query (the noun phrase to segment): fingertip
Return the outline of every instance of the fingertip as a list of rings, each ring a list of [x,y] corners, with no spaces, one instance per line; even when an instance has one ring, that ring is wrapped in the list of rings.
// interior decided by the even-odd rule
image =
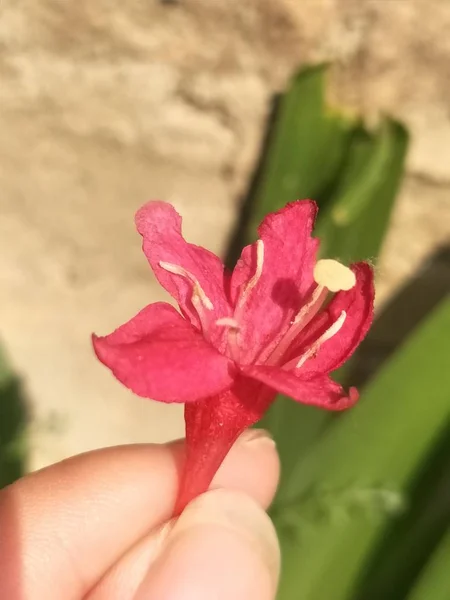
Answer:
[[[264,509],[268,507],[274,497],[279,475],[279,460],[275,445],[268,434],[261,430],[249,429],[239,438],[213,480],[212,488],[221,493],[232,490],[231,494],[240,494],[252,498],[254,503]],[[168,527],[151,531],[123,556],[121,560],[112,567],[89,596],[89,600],[121,600],[126,597],[133,597],[159,552],[165,537],[173,522]],[[166,448],[170,450],[178,469],[182,469],[182,460],[184,452],[184,439],[170,443]],[[197,500],[188,506],[184,514],[197,505]]]
[[[167,540],[170,544],[180,536],[202,526],[210,526],[222,528],[233,533],[236,537],[248,544],[261,557],[262,561],[269,570],[273,579],[277,582],[280,563],[280,557],[278,541],[274,526],[268,515],[254,499],[242,491],[226,489],[211,490],[200,496],[188,505],[173,527],[169,530]]]
[[[267,509],[274,499],[280,476],[280,461],[274,440],[266,430],[260,429],[248,429],[237,440],[212,482],[212,489],[221,487],[243,491],[257,501],[263,508]]]
[[[248,495],[240,491],[223,489],[216,489],[205,493],[191,502],[168,533],[160,553],[138,590],[135,600],[142,600],[149,597],[205,600],[210,598],[244,600],[254,597],[263,600],[271,600],[275,597],[280,567],[280,551],[274,526],[260,505]]]

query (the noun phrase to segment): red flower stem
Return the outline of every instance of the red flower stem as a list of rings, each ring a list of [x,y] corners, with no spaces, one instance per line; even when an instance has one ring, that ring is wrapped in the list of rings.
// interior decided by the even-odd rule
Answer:
[[[186,435],[186,450],[185,461],[177,500],[175,506],[174,515],[180,514],[187,504],[197,496],[208,489],[215,474],[239,435],[248,427],[257,422],[262,415],[246,410],[235,395],[230,391],[219,396],[193,403],[186,404],[185,409]]]

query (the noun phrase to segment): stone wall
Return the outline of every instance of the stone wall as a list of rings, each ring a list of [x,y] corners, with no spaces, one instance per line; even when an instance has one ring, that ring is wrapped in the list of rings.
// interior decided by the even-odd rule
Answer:
[[[236,206],[256,160],[270,100],[300,64],[321,60],[333,60],[329,99],[374,120],[381,110],[401,118],[412,131],[413,142],[405,181],[379,271],[381,300],[401,284],[435,247],[450,237],[450,4],[437,0],[142,0],[40,0],[0,0],[0,286],[1,334],[25,382],[34,410],[32,467],[96,446],[129,441],[166,439],[182,432],[180,407],[161,406],[130,397],[91,356],[89,332],[107,332],[147,303],[164,296],[152,279],[133,227],[133,212],[146,198],[159,197],[173,202],[185,217],[185,233],[196,242],[222,253],[236,215]]]

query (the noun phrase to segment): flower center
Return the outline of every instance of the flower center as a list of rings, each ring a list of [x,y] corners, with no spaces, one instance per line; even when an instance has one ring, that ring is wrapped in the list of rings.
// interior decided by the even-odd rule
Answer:
[[[317,338],[301,355],[287,362],[283,362],[298,335],[320,311],[330,292],[347,291],[354,287],[356,280],[355,275],[351,269],[332,259],[322,259],[317,262],[314,268],[313,275],[316,285],[307,303],[303,305],[292,321],[288,329],[264,363],[268,365],[282,365],[284,369],[299,368],[310,358],[316,355],[321,345],[338,333],[344,324],[347,315],[346,311],[342,311],[339,316],[324,333]],[[216,326],[228,328],[227,340],[229,354],[234,361],[239,362],[240,356],[240,346],[239,342],[240,322],[245,305],[253,289],[261,278],[264,261],[264,243],[261,239],[256,244],[256,266],[254,274],[244,286],[237,301],[233,317],[222,317],[215,321]],[[191,302],[198,318],[204,335],[208,338],[208,330],[210,323],[209,312],[214,310],[214,306],[197,279],[191,272],[176,264],[160,261],[159,266],[171,274],[178,275],[188,280],[192,286]]]

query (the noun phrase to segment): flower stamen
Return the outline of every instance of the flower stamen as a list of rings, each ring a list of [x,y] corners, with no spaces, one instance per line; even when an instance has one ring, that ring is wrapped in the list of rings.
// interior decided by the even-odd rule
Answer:
[[[296,369],[300,368],[307,360],[316,354],[319,349],[321,345],[330,339],[339,332],[343,325],[346,319],[347,314],[346,311],[342,311],[340,315],[332,325],[316,340],[306,352],[298,358],[294,360],[297,361],[295,365]],[[293,361],[290,361],[285,367],[290,366]]]
[[[187,278],[193,284],[192,302],[197,309],[199,300],[202,306],[210,311],[214,309],[214,305],[205,293],[198,280],[194,275],[182,267],[174,264],[162,261],[159,261],[159,266],[170,273]]]
[[[231,357],[235,362],[239,362],[240,354],[238,339],[238,335],[240,328],[239,324],[235,318],[229,317],[222,317],[215,322],[216,326],[229,327],[227,340],[229,353]]]
[[[276,364],[281,360],[296,337],[310,322],[319,311],[326,299],[328,292],[327,288],[317,285],[314,290],[309,300],[300,310],[291,322],[292,323],[267,360],[265,364]]]
[[[325,303],[329,292],[347,291],[353,287],[356,283],[356,277],[352,270],[335,260],[331,259],[322,259],[317,262],[314,268],[313,274],[314,280],[317,285],[313,291],[309,301],[301,308],[292,321],[289,328],[270,355],[265,364],[273,365],[279,364],[282,359],[297,336],[311,321],[317,314]]]
[[[264,259],[264,243],[262,239],[258,239],[256,243],[256,267],[255,272],[251,279],[247,283],[242,292],[239,298],[237,308],[241,308],[247,300],[249,295],[258,282],[262,274]]]
[[[162,261],[159,261],[159,266],[168,272],[186,278],[192,285],[192,292],[191,301],[200,323],[201,328],[205,337],[209,338],[208,332],[210,319],[205,310],[210,311],[214,310],[214,305],[204,291],[197,278],[191,273],[182,267],[178,265]]]

